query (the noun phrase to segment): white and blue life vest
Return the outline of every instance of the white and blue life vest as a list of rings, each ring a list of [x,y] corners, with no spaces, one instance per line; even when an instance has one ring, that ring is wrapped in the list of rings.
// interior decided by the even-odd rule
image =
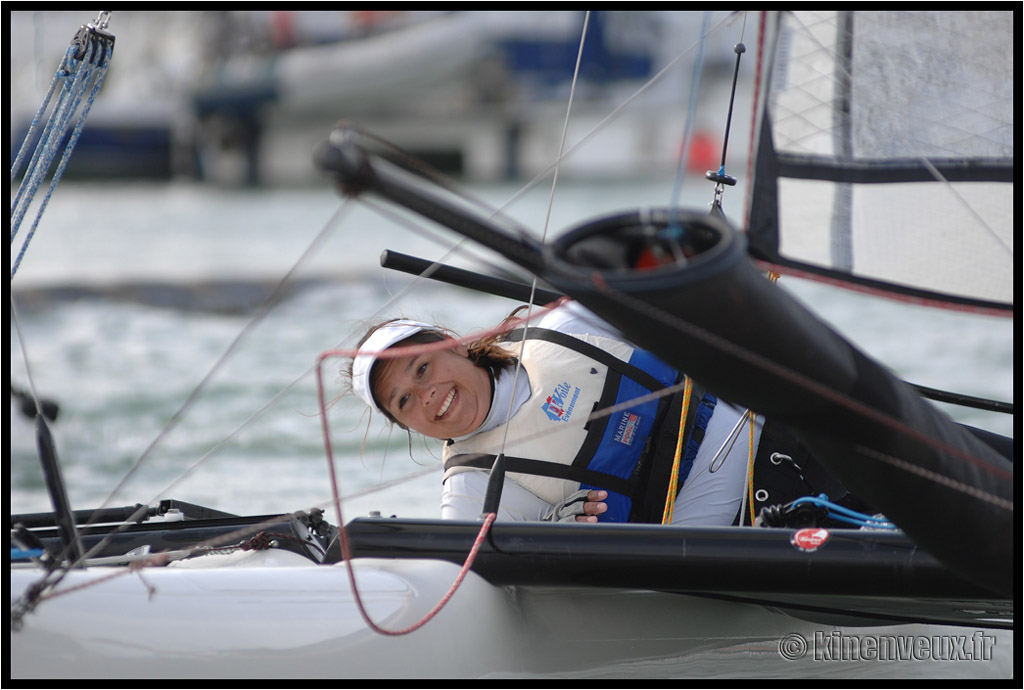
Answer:
[[[444,450],[445,479],[458,472],[492,467],[498,450],[504,448],[507,477],[549,503],[558,504],[579,490],[598,488],[608,491],[608,509],[598,520],[611,522],[648,521],[664,504],[668,474],[651,467],[671,462],[679,426],[677,402],[681,396],[657,397],[650,394],[678,383],[679,372],[646,351],[614,339],[591,335],[577,336],[531,327],[522,351],[522,367],[528,377],[532,394],[507,423],[459,441],[449,441]],[[681,488],[715,404],[714,396],[704,396],[689,414],[687,432],[689,437],[678,484]],[[513,331],[504,346],[518,352],[523,331]],[[676,419],[670,419],[669,407],[676,409]]]

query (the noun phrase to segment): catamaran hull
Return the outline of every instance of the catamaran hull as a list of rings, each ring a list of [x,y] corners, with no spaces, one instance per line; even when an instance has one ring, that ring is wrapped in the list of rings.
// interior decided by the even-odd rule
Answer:
[[[577,677],[704,677],[825,675],[840,672],[847,676],[892,675],[892,663],[899,663],[899,674],[916,676],[1009,677],[1012,672],[1012,632],[931,626],[847,628],[801,620],[764,606],[650,591],[575,587],[495,587],[471,573],[445,608],[425,626],[405,636],[386,636],[372,631],[358,612],[344,565],[317,566],[290,552],[259,552],[236,557],[202,557],[215,567],[164,567],[133,574],[103,567],[70,574],[61,588],[93,583],[79,591],[43,602],[11,637],[11,678],[253,677],[276,678],[526,677],[535,675]],[[356,562],[357,585],[370,617],[380,626],[394,631],[414,624],[436,605],[458,573],[458,566],[444,561],[361,559]],[[988,659],[935,660],[907,658],[902,662],[840,655],[836,640],[888,636],[907,641],[931,635],[965,639],[984,634]],[[38,578],[36,570],[11,571],[12,598]],[[112,572],[122,575],[96,584]]]

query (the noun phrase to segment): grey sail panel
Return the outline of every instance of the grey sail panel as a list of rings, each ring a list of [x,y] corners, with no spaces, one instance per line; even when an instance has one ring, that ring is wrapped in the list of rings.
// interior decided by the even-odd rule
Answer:
[[[767,26],[762,58],[764,64],[746,229],[753,256],[783,267],[896,294],[1010,313],[1013,305],[1014,114],[1013,74],[1013,18],[1010,12],[798,12],[778,14]]]

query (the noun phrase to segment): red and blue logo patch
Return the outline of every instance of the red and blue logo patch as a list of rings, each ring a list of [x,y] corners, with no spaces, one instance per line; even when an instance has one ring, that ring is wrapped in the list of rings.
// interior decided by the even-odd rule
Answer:
[[[612,440],[628,446],[632,445],[635,436],[640,422],[641,418],[638,414],[631,412],[626,412],[621,416]]]
[[[568,422],[581,391],[580,388],[571,386],[568,382],[562,382],[556,386],[553,393],[547,397],[541,408],[552,421]]]

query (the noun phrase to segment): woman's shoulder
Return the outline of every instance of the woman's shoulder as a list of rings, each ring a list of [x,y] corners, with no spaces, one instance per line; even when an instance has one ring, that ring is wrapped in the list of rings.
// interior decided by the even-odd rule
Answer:
[[[598,316],[575,301],[569,301],[551,311],[538,320],[537,326],[578,337],[592,335],[622,340],[622,334],[616,329]]]

